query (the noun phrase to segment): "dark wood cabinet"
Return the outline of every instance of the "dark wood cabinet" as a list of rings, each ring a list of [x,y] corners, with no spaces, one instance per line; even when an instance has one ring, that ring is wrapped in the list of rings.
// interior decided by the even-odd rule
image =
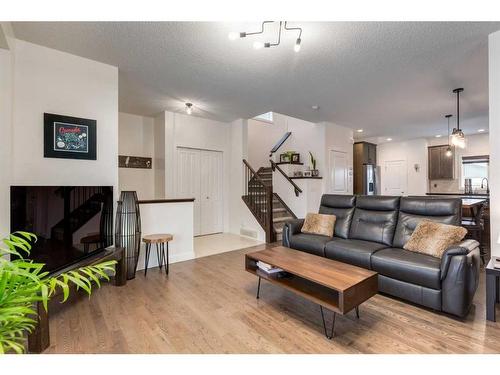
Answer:
[[[440,145],[438,146],[432,146],[428,147],[428,174],[429,180],[449,180],[454,179],[454,169],[455,151],[452,146],[452,155],[447,157],[446,152],[448,145]]]
[[[366,142],[356,142],[353,146],[353,171],[354,175],[353,184],[354,194],[363,194],[363,187],[365,186],[364,179],[366,176],[363,175],[363,164],[369,164],[376,165],[377,159],[376,152],[377,146],[374,144]]]

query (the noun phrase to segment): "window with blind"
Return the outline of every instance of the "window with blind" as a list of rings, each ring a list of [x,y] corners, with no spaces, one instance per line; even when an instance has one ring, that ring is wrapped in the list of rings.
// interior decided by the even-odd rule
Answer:
[[[464,187],[465,183],[465,179],[469,179],[470,177],[473,189],[477,189],[481,188],[481,185],[484,178],[489,178],[489,155],[484,155],[482,156],[466,156],[462,157],[462,170],[461,187]],[[483,185],[483,189],[486,189],[486,181]]]

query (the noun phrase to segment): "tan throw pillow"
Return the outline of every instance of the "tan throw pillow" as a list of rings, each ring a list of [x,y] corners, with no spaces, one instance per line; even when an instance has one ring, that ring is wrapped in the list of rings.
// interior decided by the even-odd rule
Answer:
[[[332,215],[319,214],[311,213],[307,213],[304,223],[301,230],[302,233],[316,234],[331,237],[333,237],[335,221],[336,221],[336,216]]]
[[[467,233],[467,230],[463,227],[439,223],[427,220],[422,220],[417,226],[408,241],[404,246],[404,249],[411,251],[430,255],[441,259],[444,251],[452,245],[461,241]]]

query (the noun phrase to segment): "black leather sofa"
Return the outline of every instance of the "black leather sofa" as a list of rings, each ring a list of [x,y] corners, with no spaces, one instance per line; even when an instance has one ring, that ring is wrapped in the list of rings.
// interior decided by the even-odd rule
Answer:
[[[479,272],[479,250],[477,241],[467,240],[446,250],[441,259],[429,255],[403,250],[404,246],[420,220],[425,219],[448,224],[461,225],[461,199],[441,199],[421,197],[369,196],[335,195],[323,195],[318,213],[332,214],[337,217],[333,237],[301,233],[303,218],[287,222],[283,230],[283,245],[292,248],[372,270],[378,272],[379,291],[397,297],[440,311],[462,317],[466,316],[470,308],[478,284]]]

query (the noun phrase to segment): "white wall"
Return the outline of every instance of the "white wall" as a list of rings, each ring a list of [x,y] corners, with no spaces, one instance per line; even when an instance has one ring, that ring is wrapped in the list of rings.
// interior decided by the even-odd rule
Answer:
[[[245,233],[249,234],[261,241],[265,241],[265,232],[245,204],[242,199],[245,189],[245,183],[242,160],[248,158],[248,121],[239,119],[230,124],[230,157],[229,182],[230,186],[229,193],[229,232],[237,234]]]
[[[0,49],[0,143],[0,238],[8,234],[10,226],[10,187],[11,173],[11,131],[12,125],[11,121],[12,109],[12,56],[10,51],[5,49]]]
[[[154,158],[154,118],[124,113],[119,113],[119,143],[118,145],[119,155],[147,157]],[[144,200],[154,199],[155,195],[155,190],[154,169],[128,168],[119,168],[119,191],[128,190],[136,191],[139,199]]]
[[[295,151],[300,153],[301,160],[304,164],[304,168],[309,168],[310,162],[309,151],[311,151],[317,160],[317,168],[323,174],[325,163],[324,155],[325,129],[325,124],[316,124],[274,112],[273,116],[274,120],[273,124],[253,119],[248,120],[248,161],[256,171],[261,167],[269,167],[269,153],[271,149],[284,134],[289,130],[292,134],[277,152],[276,158],[278,158],[280,153],[287,151]]]
[[[384,166],[387,161],[398,161],[402,160],[406,161],[407,169],[407,195],[424,195],[427,193],[428,181],[428,167],[427,150],[428,144],[426,138],[415,139],[415,140],[400,142],[390,142],[377,145],[377,163],[381,168],[381,193],[384,194],[386,177],[385,176],[385,170]],[[417,163],[419,166],[419,170],[414,169]]]
[[[116,199],[118,184],[118,68],[26,42],[17,40],[14,49],[14,74],[12,164],[12,183],[20,185],[113,185]],[[43,158],[43,116],[44,112],[94,119],[97,123],[97,160],[79,160]]]
[[[489,35],[489,108],[490,154],[490,209],[491,231],[491,243],[492,255],[500,256],[500,245],[496,243],[500,233],[500,31]]]
[[[470,135],[466,133],[466,149],[455,149],[455,179],[451,180],[431,180],[429,183],[429,192],[449,192],[453,193],[460,192],[464,190],[461,184],[462,178],[461,174],[462,158],[464,156],[490,155],[490,149],[489,142],[490,134],[476,134]],[[429,140],[429,145],[441,145],[447,142],[446,138],[434,138]]]

